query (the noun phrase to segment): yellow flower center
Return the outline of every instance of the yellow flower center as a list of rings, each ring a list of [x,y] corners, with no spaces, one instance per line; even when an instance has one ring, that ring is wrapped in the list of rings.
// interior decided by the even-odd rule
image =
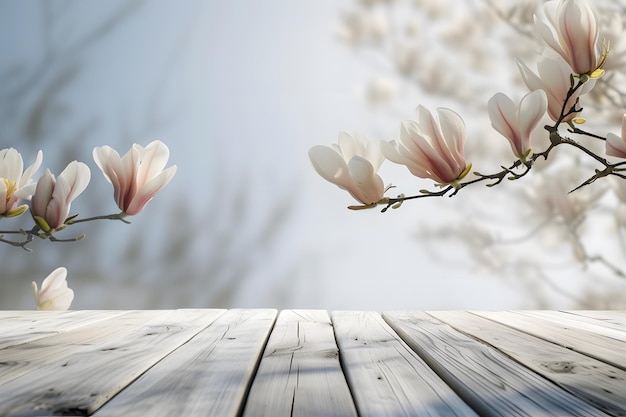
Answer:
[[[17,188],[17,185],[15,181],[4,178],[0,179],[4,182],[6,189],[6,204],[8,204],[13,195]]]

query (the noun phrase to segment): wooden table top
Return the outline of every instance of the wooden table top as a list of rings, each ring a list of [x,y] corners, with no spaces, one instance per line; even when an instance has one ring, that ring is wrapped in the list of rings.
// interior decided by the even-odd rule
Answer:
[[[204,417],[301,416],[390,417],[411,416],[626,416],[626,311],[505,311],[493,312],[437,311],[364,312],[348,311],[245,309],[185,309],[177,310],[36,312],[32,311],[0,311],[0,416],[141,416]]]

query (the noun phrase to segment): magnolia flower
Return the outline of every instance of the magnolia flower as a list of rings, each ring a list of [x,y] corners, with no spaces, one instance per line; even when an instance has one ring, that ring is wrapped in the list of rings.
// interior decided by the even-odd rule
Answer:
[[[626,158],[626,113],[622,120],[621,133],[621,137],[618,136],[612,133],[608,133],[605,141],[606,151],[606,155],[622,158]]]
[[[67,274],[67,270],[63,267],[59,267],[47,276],[42,283],[41,290],[39,290],[35,281],[31,282],[37,310],[68,310],[74,297],[74,291],[68,287],[66,280]]]
[[[598,58],[598,47],[599,30],[594,12],[585,0],[562,0],[547,2],[544,6],[545,15],[549,21],[549,25],[535,18],[536,30],[550,48],[557,52],[571,67],[576,74],[585,74],[594,76],[593,72],[602,67],[608,53],[607,48],[603,47],[602,52]]]
[[[22,172],[23,168],[23,161],[21,155],[13,148],[0,150],[0,216],[9,217],[13,217],[21,214],[27,209],[26,205],[17,206],[20,200],[29,200],[35,188],[35,183],[31,181],[31,177],[38,169],[42,161],[42,151],[38,152],[34,163]]]
[[[399,141],[382,142],[382,151],[384,156],[393,162],[406,166],[413,175],[423,178],[430,178],[440,184],[454,184],[465,176],[472,166],[466,164],[464,154],[464,145],[466,137],[466,129],[462,118],[452,110],[445,108],[437,108],[438,120],[424,107],[420,105],[418,109],[418,121],[406,121],[402,123]]]
[[[553,121],[557,121],[561,114],[563,107],[563,103],[571,87],[570,77],[571,73],[571,69],[568,64],[559,57],[553,57],[545,55],[537,63],[538,75],[534,73],[524,64],[520,61],[517,61],[518,66],[524,82],[531,91],[538,90],[542,90],[546,93],[548,114]],[[579,112],[575,112],[569,113],[570,109],[575,106],[578,98],[582,95],[586,94],[595,84],[595,80],[590,80],[572,94],[565,107],[565,113],[567,116],[563,118],[562,122],[566,122],[575,118]]]
[[[384,159],[381,154],[378,142],[370,142],[361,137],[353,136],[345,132],[340,132],[338,139],[338,144],[334,144],[330,147],[318,145],[311,148],[308,154],[313,165],[318,174],[328,181],[347,191],[357,200],[367,207],[373,206],[384,198],[385,187],[381,178],[376,173]]]
[[[42,177],[38,180],[35,192],[32,197],[31,208],[33,216],[38,224],[45,232],[62,227],[69,214],[71,203],[76,197],[82,193],[87,186],[90,180],[90,170],[84,163],[73,161],[66,167],[56,179],[48,169]]]
[[[513,153],[519,158],[524,160],[531,150],[530,139],[531,134],[545,113],[547,108],[547,99],[543,91],[539,90],[535,90],[525,95],[517,107],[509,97],[502,93],[495,94],[488,102],[488,111],[492,126],[494,129],[507,138],[510,143]]]
[[[115,150],[108,146],[96,147],[93,151],[93,157],[96,163],[108,181],[113,184],[115,201],[125,215],[137,215],[144,207],[162,188],[166,186],[175,174],[177,167],[175,165],[163,170],[169,158],[169,148],[160,141],[153,141],[144,148],[136,143],[122,158]]]

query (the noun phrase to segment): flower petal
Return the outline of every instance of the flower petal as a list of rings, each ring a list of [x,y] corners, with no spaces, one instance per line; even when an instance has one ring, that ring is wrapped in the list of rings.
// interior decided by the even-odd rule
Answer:
[[[308,154],[315,170],[321,177],[330,182],[345,188],[349,186],[352,181],[349,172],[347,164],[343,157],[330,147],[320,145],[316,145],[309,150]]]
[[[524,140],[530,140],[530,135],[547,111],[547,99],[543,90],[535,90],[525,95],[520,102],[519,113],[519,125],[521,136]]]
[[[352,179],[356,185],[358,190],[358,194],[353,196],[358,200],[365,204],[371,204],[376,203],[382,199],[384,190],[384,185],[382,180],[375,172],[374,168],[370,162],[366,159],[357,155],[352,158],[347,165]]]
[[[626,142],[620,137],[612,133],[608,133],[606,139],[606,154],[610,156],[621,158],[626,158]]]
[[[177,169],[176,165],[174,165],[163,171],[143,185],[133,197],[125,211],[126,214],[131,215],[137,215],[151,199],[164,187],[168,184],[175,174]]]

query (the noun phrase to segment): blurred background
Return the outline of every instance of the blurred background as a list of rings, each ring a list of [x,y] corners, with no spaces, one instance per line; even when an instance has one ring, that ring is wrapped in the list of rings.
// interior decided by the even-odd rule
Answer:
[[[537,2],[493,4],[489,1],[468,1],[462,7],[445,2],[324,0],[312,2],[287,0],[73,1],[0,1],[0,148],[15,147],[29,166],[40,148],[45,156],[39,175],[47,168],[57,175],[72,159],[86,162],[93,172],[90,186],[71,206],[82,217],[117,213],[112,190],[93,161],[92,147],[108,144],[123,154],[135,143],[145,145],[158,138],[170,146],[170,163],[179,166],[175,179],[128,225],[107,220],[76,225],[58,234],[68,238],[84,233],[87,238],[77,243],[32,242],[32,253],[6,245],[0,247],[0,309],[33,309],[30,281],[40,281],[58,266],[67,266],[69,286],[76,292],[72,309],[133,309],[193,307],[252,307],[350,309],[420,309],[589,308],[623,306],[624,279],[604,265],[572,258],[571,241],[553,234],[540,240],[553,249],[540,248],[524,236],[550,219],[562,226],[558,213],[548,210],[541,219],[528,207],[535,179],[500,190],[466,191],[451,199],[426,199],[383,214],[377,210],[351,211],[345,208],[354,203],[348,194],[317,176],[306,155],[311,145],[335,143],[339,131],[359,132],[374,140],[395,138],[401,120],[411,118],[417,105],[454,107],[466,120],[471,137],[482,138],[467,147],[473,161],[489,160],[484,171],[493,171],[510,160],[507,142],[489,130],[484,105],[496,91],[522,93],[513,56],[530,56],[538,48],[526,31]],[[386,162],[380,174],[407,194],[432,185]],[[2,219],[2,229],[30,227],[28,214],[18,219]],[[607,222],[591,228],[595,236],[618,227]],[[533,261],[530,248],[549,257],[549,264]],[[507,245],[518,239],[526,245],[519,250]],[[512,215],[511,206],[526,210],[521,216]],[[521,202],[510,195],[525,196]]]

